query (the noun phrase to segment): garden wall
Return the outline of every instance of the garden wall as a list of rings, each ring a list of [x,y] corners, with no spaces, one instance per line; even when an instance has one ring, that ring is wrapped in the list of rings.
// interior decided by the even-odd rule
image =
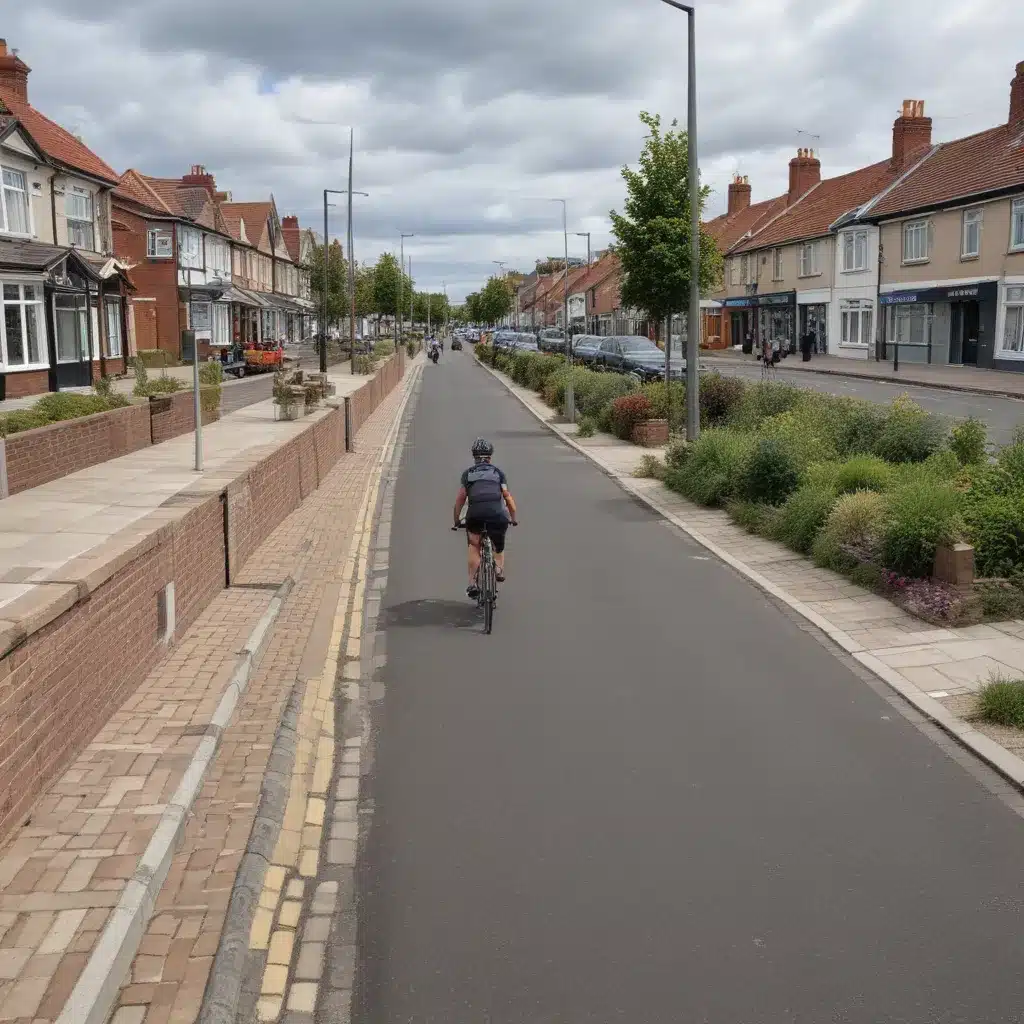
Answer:
[[[195,427],[194,406],[194,391],[190,389],[171,394],[151,396],[149,402],[151,421],[151,443],[156,444],[193,431]],[[202,410],[202,423],[206,425],[219,419],[219,407],[213,410],[206,409]]]
[[[160,608],[167,584],[174,583],[177,635],[184,631],[226,584],[226,573],[237,573],[269,533],[314,490],[345,453],[344,410],[337,408],[314,413],[303,432],[267,455],[257,456],[224,486],[223,477],[202,479],[165,506],[86,554],[64,565],[45,581],[3,608],[0,624],[0,841],[23,820],[33,803],[166,653]],[[392,358],[359,392],[359,408],[368,415],[400,380],[404,359]],[[150,411],[144,405],[114,412],[140,411],[145,424]]]

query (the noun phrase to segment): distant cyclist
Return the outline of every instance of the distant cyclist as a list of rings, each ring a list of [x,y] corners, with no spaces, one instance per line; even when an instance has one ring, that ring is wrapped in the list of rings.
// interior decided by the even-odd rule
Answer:
[[[473,465],[462,473],[454,508],[454,521],[456,525],[460,523],[464,507],[468,545],[468,562],[469,582],[466,595],[475,599],[478,595],[477,574],[480,562],[480,546],[481,538],[485,525],[491,540],[495,556],[496,579],[504,583],[504,561],[505,539],[509,522],[517,526],[517,513],[516,504],[508,489],[505,473],[491,462],[494,448],[490,442],[478,437],[472,445]]]

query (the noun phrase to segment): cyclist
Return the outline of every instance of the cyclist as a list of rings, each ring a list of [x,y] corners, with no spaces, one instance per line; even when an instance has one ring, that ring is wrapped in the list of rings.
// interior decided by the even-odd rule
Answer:
[[[491,462],[495,446],[483,438],[477,438],[472,445],[473,465],[462,473],[454,508],[454,522],[458,527],[465,507],[465,520],[468,543],[468,562],[469,582],[466,595],[475,599],[478,595],[477,574],[480,562],[480,541],[485,524],[494,549],[496,577],[499,582],[504,582],[504,559],[505,539],[509,522],[517,526],[517,513],[516,504],[508,489],[505,473]]]

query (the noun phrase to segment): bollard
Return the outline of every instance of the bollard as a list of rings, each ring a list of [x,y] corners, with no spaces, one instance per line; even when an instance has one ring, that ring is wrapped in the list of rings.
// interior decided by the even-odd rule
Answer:
[[[347,453],[353,450],[351,433],[352,434],[351,426],[352,422],[351,417],[351,401],[350,396],[345,396],[344,401],[344,417],[345,449]]]

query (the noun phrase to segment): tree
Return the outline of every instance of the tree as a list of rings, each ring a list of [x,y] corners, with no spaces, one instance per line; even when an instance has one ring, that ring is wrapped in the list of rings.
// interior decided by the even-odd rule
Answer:
[[[481,297],[480,293],[473,292],[466,296],[465,302],[463,307],[468,323],[480,324],[485,322],[481,302]]]
[[[649,131],[637,171],[626,166],[621,171],[627,190],[623,215],[611,210],[612,229],[617,241],[614,248],[621,262],[622,271],[621,300],[624,306],[642,309],[660,323],[668,314],[688,309],[691,263],[690,205],[692,192],[688,169],[688,138],[673,119],[669,132],[662,132],[660,116],[641,111],[640,120]],[[721,279],[723,260],[715,242],[701,227],[699,283],[702,294],[714,288]],[[706,186],[699,189],[697,199],[702,209],[711,189]]]
[[[426,323],[428,316],[432,325],[440,325],[445,319],[446,313],[449,309],[447,297],[442,293],[416,292],[414,300],[415,319],[419,322]]]
[[[377,316],[379,334],[380,319],[385,316],[396,316],[398,307],[400,280],[405,276],[400,273],[398,261],[393,254],[386,252],[381,254],[373,272],[372,295],[372,310]]]
[[[512,293],[507,280],[503,277],[491,277],[479,295],[480,310],[482,322],[489,324],[496,324],[509,313],[512,307]]]
[[[371,266],[358,266],[355,273],[356,297],[356,309],[357,317],[363,318],[372,315],[375,311],[374,294],[375,268]]]
[[[339,242],[335,240],[329,247],[328,253],[327,324],[336,323],[347,314],[347,264]],[[316,307],[316,317],[320,319],[324,306],[324,245],[314,245],[310,253],[309,263],[310,275],[311,298]]]

